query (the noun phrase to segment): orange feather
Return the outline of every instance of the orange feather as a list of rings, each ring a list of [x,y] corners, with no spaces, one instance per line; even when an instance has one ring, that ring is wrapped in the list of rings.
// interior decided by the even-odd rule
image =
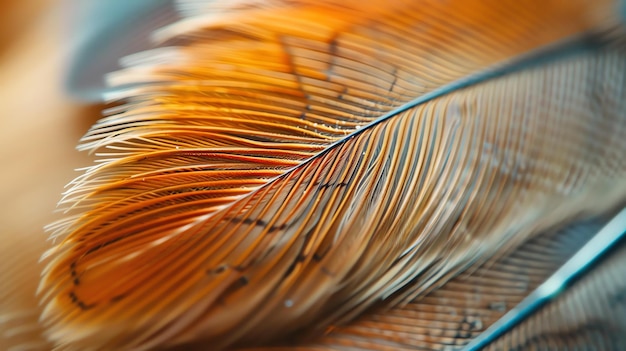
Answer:
[[[294,336],[330,333],[380,304],[386,308],[407,306],[470,268],[505,256],[537,234],[571,220],[603,214],[626,201],[625,37],[613,1],[554,0],[506,1],[499,0],[403,1],[296,1],[241,1],[226,5],[188,1],[182,4],[189,17],[154,34],[164,47],[125,58],[127,68],[108,77],[113,86],[132,84],[108,97],[119,103],[85,135],[81,149],[97,152],[100,161],[73,182],[61,202],[70,214],[50,228],[57,243],[48,251],[39,295],[44,308],[42,322],[50,339],[61,349],[154,349],[197,343],[216,350],[236,346],[264,345]],[[580,53],[554,58],[558,45],[568,41],[584,46]],[[547,58],[540,64],[524,59]]]

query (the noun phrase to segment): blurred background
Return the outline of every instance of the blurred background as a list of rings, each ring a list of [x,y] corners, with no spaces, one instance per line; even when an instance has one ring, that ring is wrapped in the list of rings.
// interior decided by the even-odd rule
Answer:
[[[78,174],[73,169],[89,165],[89,155],[75,151],[76,144],[92,123],[100,117],[101,106],[93,103],[80,102],[70,97],[65,91],[63,82],[71,50],[71,34],[68,28],[69,2],[56,0],[29,0],[25,1],[0,1],[0,146],[0,197],[2,201],[0,213],[0,260],[0,280],[3,284],[13,284],[7,290],[35,291],[39,275],[38,258],[47,245],[43,227],[58,218],[54,211],[64,186]],[[10,294],[0,296],[0,310],[26,311],[36,305],[33,294]],[[8,341],[0,336],[0,350],[8,349]],[[8,326],[0,326],[0,329],[8,330]],[[35,319],[27,314],[24,318]]]
[[[65,186],[78,175],[77,168],[90,166],[93,159],[86,153],[77,151],[76,146],[89,127],[102,116],[104,80],[106,73],[119,69],[119,58],[151,47],[150,34],[154,29],[179,19],[170,0],[86,0],[27,0],[23,1],[0,1],[0,145],[0,197],[1,201],[0,221],[0,281],[3,285],[0,291],[0,350],[7,350],[16,345],[30,345],[34,349],[46,349],[37,322],[39,311],[33,309],[37,304],[35,295],[41,267],[37,262],[49,245],[44,227],[62,217],[54,211]],[[23,330],[23,325],[30,325],[33,330]]]
[[[119,57],[151,47],[148,32],[178,18],[173,9],[162,5],[171,3],[171,0],[137,0],[131,1],[28,0],[24,1],[3,1],[0,5],[0,75],[2,79],[0,86],[1,152],[0,157],[3,163],[1,190],[4,208],[0,215],[5,233],[41,233],[42,225],[54,218],[52,212],[65,184],[78,174],[72,169],[90,164],[87,155],[74,150],[80,138],[101,115],[101,91],[104,86],[104,75],[119,68]]]
[[[73,169],[88,164],[86,155],[76,152],[75,147],[80,137],[100,115],[99,106],[72,99],[63,89],[63,80],[70,52],[68,33],[63,23],[68,11],[62,1],[46,0],[3,2],[0,6],[0,76],[2,80],[0,87],[1,154],[2,168],[1,179],[2,209],[0,216],[4,234],[34,235],[42,232],[42,225],[52,220],[55,204],[64,185],[76,175]]]

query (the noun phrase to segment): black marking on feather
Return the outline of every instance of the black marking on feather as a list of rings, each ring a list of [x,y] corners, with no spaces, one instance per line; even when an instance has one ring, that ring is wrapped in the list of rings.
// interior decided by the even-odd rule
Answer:
[[[307,94],[304,88],[304,84],[301,76],[298,72],[293,53],[283,37],[279,35],[278,40],[285,54],[287,63],[290,69],[290,73],[294,76],[298,87],[298,90],[302,93],[305,100],[307,102],[306,109],[310,111],[310,107],[309,103],[310,99],[309,94]],[[307,114],[303,112],[300,117],[303,119]]]
[[[295,267],[300,263],[296,261],[294,261],[294,263],[293,261],[285,272],[283,276],[284,277],[286,277],[292,274],[295,269]]]
[[[262,219],[257,219],[247,218],[241,219],[236,217],[229,219],[236,222],[241,223],[258,226],[265,228],[270,224],[266,221]],[[269,230],[268,228],[269,233],[271,233],[279,230],[283,230],[287,228],[290,224],[286,223],[284,223],[280,225],[275,225],[269,226]]]
[[[335,34],[332,38],[329,43],[329,53],[330,57],[329,64],[328,68],[326,72],[326,81],[330,81],[333,74],[333,69],[336,65],[336,61],[335,63],[337,53],[338,45],[337,38],[337,34]]]
[[[394,66],[392,74],[394,78],[389,89],[388,88],[388,92],[392,92],[396,85],[398,78],[397,74],[398,72],[397,67]]]
[[[465,315],[461,321],[456,333],[454,336],[455,340],[464,340],[472,338],[472,334],[483,329],[483,325],[481,320],[477,317]]]
[[[229,267],[227,264],[222,264],[217,267],[213,269],[210,269],[206,272],[209,274],[220,274],[225,272]]]
[[[226,305],[226,301],[225,301],[227,297],[239,289],[244,287],[245,286],[249,283],[249,280],[247,276],[242,276],[238,279],[229,284],[227,288],[222,292],[216,300],[218,304],[222,305]]]
[[[128,236],[120,236],[105,242],[97,246],[90,248],[85,254],[85,256],[89,255],[105,247],[115,243],[127,237]]]
[[[286,277],[292,274],[295,269],[295,267],[305,261],[307,256],[303,254],[299,254],[284,273],[283,277]],[[305,236],[305,240],[308,240],[308,238],[313,231],[315,227],[309,230]]]
[[[349,91],[347,87],[344,87],[342,91],[337,97],[339,100],[343,100],[344,99],[344,95],[348,94]]]
[[[113,303],[117,302],[119,301],[126,297],[126,294],[121,294],[116,296],[115,296],[110,300],[112,304]]]
[[[320,185],[320,188],[325,189],[332,188],[334,189],[344,187],[349,185],[349,183],[345,182],[341,182],[339,183],[325,183]]]
[[[76,261],[73,261],[70,265],[70,271],[72,278],[73,284],[77,286],[80,285],[80,281],[78,275],[76,271]]]
[[[232,221],[237,223],[241,223],[263,227],[268,227],[269,223],[262,219],[245,218],[233,217],[228,218],[224,218],[228,221]],[[344,187],[349,185],[349,183],[343,182],[338,183],[330,182],[323,183],[321,182],[317,182],[313,184],[321,189],[327,189],[331,188],[334,189]],[[268,232],[271,233],[278,231],[287,229],[299,220],[298,218],[292,221],[283,223],[279,225],[275,225],[269,226]]]
[[[80,300],[74,292],[70,292],[68,295],[71,301],[81,309],[84,310],[88,310],[94,307],[95,307],[96,304],[86,304],[81,300]]]
[[[274,225],[273,225],[269,227],[269,232],[271,233],[277,231],[283,230],[287,228],[289,226],[291,226],[291,223],[284,223],[278,226]]]
[[[320,263],[322,260],[331,249],[331,247],[327,247],[320,252],[320,251],[314,253],[312,258],[314,262]],[[334,275],[324,268],[322,268],[327,274],[332,276]]]

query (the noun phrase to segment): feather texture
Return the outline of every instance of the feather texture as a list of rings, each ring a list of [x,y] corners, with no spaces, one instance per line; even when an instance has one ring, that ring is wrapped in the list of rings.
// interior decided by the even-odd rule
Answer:
[[[626,76],[626,47],[611,2],[535,1],[544,11],[531,11],[533,5],[511,1],[463,0],[382,3],[282,1],[269,3],[238,2],[217,16],[213,9],[156,33],[158,39],[175,46],[133,56],[125,61],[129,68],[110,77],[113,85],[137,85],[111,97],[126,103],[115,108],[88,133],[81,148],[97,151],[101,161],[75,180],[62,201],[72,215],[50,227],[59,243],[49,251],[39,293],[45,307],[42,320],[52,341],[70,349],[147,349],[204,340],[215,349],[251,343],[263,343],[304,330],[318,330],[353,319],[381,299],[393,304],[410,302],[466,269],[514,249],[536,233],[572,218],[605,212],[626,199]],[[462,79],[515,66],[519,58],[563,39],[591,34],[599,47],[464,87]]]
[[[348,325],[333,328],[323,336],[312,340],[268,348],[256,349],[265,351],[298,350],[458,350],[496,321],[525,297],[586,243],[602,227],[606,220],[600,218],[590,221],[579,222],[557,230],[549,230],[526,243],[509,255],[491,264],[482,266],[476,270],[456,277],[435,290],[406,304],[389,309],[384,302]]]
[[[621,239],[621,244],[604,258],[601,263],[567,290],[556,300],[551,302],[511,331],[488,346],[485,350],[526,350],[539,349],[562,350],[578,349],[591,350],[623,350],[626,346],[624,334],[626,330],[626,282],[623,268],[626,263],[626,242]]]

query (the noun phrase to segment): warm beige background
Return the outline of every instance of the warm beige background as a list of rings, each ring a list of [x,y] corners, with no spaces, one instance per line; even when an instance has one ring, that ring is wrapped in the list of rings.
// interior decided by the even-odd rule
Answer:
[[[1,201],[0,224],[0,351],[16,344],[37,346],[36,330],[12,329],[17,324],[36,321],[34,294],[40,269],[37,260],[47,244],[43,226],[60,217],[53,212],[64,186],[76,175],[75,168],[90,165],[89,157],[74,148],[81,136],[99,115],[99,107],[81,105],[68,98],[62,91],[61,82],[68,51],[69,34],[62,28],[67,11],[59,1],[47,0],[4,1],[0,2],[0,126],[0,196]],[[7,322],[7,316],[14,317]]]

